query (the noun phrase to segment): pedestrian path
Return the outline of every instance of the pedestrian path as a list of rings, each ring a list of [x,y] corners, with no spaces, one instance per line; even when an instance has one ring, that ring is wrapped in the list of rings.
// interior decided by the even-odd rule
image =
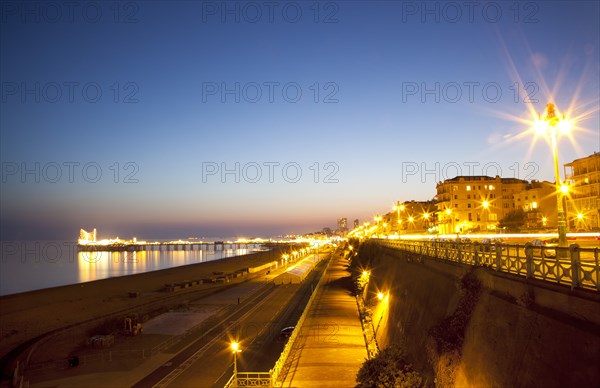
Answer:
[[[297,338],[294,343],[284,369],[283,387],[352,387],[356,385],[355,377],[362,364],[367,359],[367,352],[355,297],[351,294],[352,281],[346,267],[347,260],[335,254],[325,274],[324,283],[317,291],[314,302],[311,306]]]

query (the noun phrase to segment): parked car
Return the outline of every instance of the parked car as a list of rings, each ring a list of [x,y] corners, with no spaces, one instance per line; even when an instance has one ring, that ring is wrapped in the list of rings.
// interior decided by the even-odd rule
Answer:
[[[284,327],[280,332],[279,337],[280,340],[284,340],[287,341],[292,334],[292,333],[295,328],[294,326]]]
[[[465,244],[471,244],[472,242],[473,241],[469,238],[463,237],[457,237],[455,241],[458,243]]]
[[[556,250],[555,248],[558,244],[558,239],[552,239],[544,241],[539,239],[531,240],[531,244],[534,248],[533,255],[539,257],[556,257]]]
[[[481,249],[483,252],[487,252],[494,251],[495,249],[495,244],[497,243],[501,244],[501,250],[505,250],[504,243],[503,239],[497,238],[483,238],[481,244]]]

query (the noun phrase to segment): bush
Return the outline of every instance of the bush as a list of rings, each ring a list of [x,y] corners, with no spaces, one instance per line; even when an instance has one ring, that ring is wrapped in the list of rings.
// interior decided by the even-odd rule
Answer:
[[[385,388],[389,387],[400,388],[413,388],[422,386],[422,379],[419,373],[413,370],[412,366],[406,362],[404,349],[397,345],[391,345],[383,350],[375,357],[364,362],[359,371],[356,378],[357,382],[356,388]]]

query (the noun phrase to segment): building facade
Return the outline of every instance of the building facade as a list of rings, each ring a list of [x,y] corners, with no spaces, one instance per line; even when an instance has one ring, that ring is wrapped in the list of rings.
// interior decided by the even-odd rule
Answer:
[[[348,225],[347,218],[339,218],[337,221],[337,227],[340,232],[347,232],[348,230]]]
[[[406,233],[424,233],[426,232],[433,233],[437,231],[436,225],[437,209],[434,200],[426,201],[418,201],[413,200],[400,203],[399,202],[394,206],[394,211],[386,214],[383,218],[384,223],[387,227],[386,233],[395,233],[399,234]]]
[[[600,230],[600,152],[596,152],[588,157],[577,159],[564,165],[565,169],[565,180],[570,187],[566,202],[567,221],[570,231],[579,231]]]
[[[436,197],[438,232],[444,234],[475,232],[495,232],[499,221],[510,212],[516,210],[518,206],[514,196],[527,188],[528,182],[520,179],[483,176],[458,176],[438,183],[436,187],[437,196]]]
[[[516,207],[522,209],[525,213],[525,221],[524,228],[530,230],[536,230],[553,229],[557,227],[557,207],[556,188],[555,183],[551,182],[534,180],[526,186],[524,190],[514,194],[514,199]]]

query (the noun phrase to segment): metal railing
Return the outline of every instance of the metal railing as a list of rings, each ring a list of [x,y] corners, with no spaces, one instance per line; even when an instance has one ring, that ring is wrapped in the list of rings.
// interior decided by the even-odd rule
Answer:
[[[237,372],[237,382],[236,379],[236,375],[232,375],[225,387],[272,387],[272,377],[270,372]]]
[[[552,247],[540,246],[498,243],[492,244],[483,244],[476,242],[396,240],[384,239],[375,239],[377,243],[386,247],[407,252],[414,258],[421,260],[425,257],[475,266],[488,267],[498,271],[541,280],[572,287],[571,289],[579,288],[596,291],[600,291],[600,281],[599,248],[582,248],[575,244],[568,247]]]

